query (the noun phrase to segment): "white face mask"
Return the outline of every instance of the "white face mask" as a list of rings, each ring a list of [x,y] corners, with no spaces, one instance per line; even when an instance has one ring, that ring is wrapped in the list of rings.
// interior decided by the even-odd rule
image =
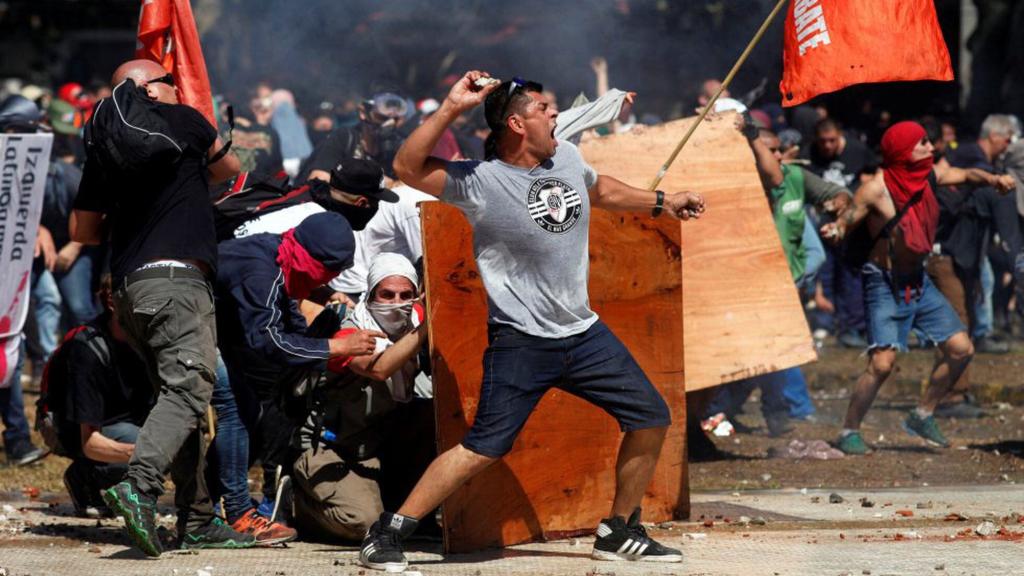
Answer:
[[[396,304],[371,302],[367,304],[367,308],[374,319],[391,340],[396,340],[407,333],[411,327],[411,317],[415,299],[404,303]]]

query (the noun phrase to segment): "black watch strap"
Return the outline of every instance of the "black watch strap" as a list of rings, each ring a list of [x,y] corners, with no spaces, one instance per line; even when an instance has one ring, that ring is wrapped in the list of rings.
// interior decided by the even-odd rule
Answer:
[[[656,194],[655,205],[652,211],[652,218],[657,218],[662,213],[664,205],[664,192],[660,190],[656,190],[655,193]]]

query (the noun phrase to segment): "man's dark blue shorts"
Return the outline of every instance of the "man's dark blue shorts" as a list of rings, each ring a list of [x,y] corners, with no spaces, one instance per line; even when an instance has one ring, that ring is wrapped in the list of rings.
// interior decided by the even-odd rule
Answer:
[[[462,442],[472,452],[491,457],[501,457],[510,450],[516,437],[541,397],[554,386],[599,406],[616,419],[622,431],[669,426],[671,418],[667,405],[622,343],[600,320],[583,333],[559,339],[550,339],[528,335],[508,326],[489,325],[489,346],[483,357],[484,371],[478,408],[472,428]]]

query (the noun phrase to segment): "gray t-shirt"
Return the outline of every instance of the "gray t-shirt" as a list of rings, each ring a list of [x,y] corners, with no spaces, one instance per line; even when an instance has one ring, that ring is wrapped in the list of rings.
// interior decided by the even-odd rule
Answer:
[[[449,162],[442,201],[455,205],[464,213],[474,229],[474,253],[489,299],[489,322],[508,325],[528,334],[548,338],[562,338],[583,332],[597,321],[597,315],[590,309],[587,289],[590,205],[587,191],[597,180],[597,172],[587,164],[573,144],[560,140],[553,158],[531,169],[517,167],[498,160]]]

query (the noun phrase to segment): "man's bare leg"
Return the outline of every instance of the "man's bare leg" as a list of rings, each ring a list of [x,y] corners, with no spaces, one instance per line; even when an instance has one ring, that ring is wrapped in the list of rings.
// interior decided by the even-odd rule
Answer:
[[[465,448],[461,443],[437,457],[429,466],[399,510],[398,514],[419,520],[438,507],[453,492],[471,478],[495,462],[497,458],[480,455]]]
[[[966,332],[960,332],[938,346],[940,356],[937,360],[931,375],[929,385],[919,404],[919,408],[928,413],[932,413],[958,380],[972,359],[974,352],[973,346]]]
[[[867,368],[863,374],[858,378],[853,391],[844,422],[844,428],[850,430],[858,430],[881,386],[891,373],[895,364],[896,350],[891,348],[878,348],[871,351]]]
[[[616,492],[610,516],[621,516],[628,518],[635,508],[640,506],[644,494],[653,476],[667,429],[666,427],[637,430],[625,433],[620,445],[616,466]]]

